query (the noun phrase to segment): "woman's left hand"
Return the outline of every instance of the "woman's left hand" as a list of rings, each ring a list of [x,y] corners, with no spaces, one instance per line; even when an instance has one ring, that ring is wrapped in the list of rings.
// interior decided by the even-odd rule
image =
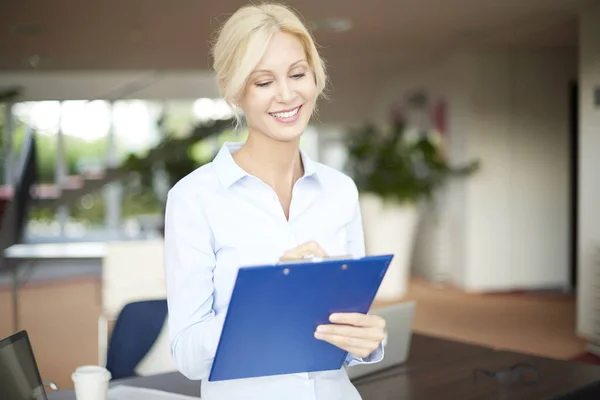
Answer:
[[[315,333],[315,338],[328,342],[360,358],[365,358],[372,354],[378,347],[385,337],[385,332],[386,322],[381,316],[356,313],[335,313],[330,316],[330,320],[333,324],[319,325]]]

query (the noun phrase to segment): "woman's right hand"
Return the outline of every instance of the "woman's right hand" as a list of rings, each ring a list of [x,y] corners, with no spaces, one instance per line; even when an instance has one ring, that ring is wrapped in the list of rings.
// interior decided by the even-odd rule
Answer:
[[[304,243],[297,247],[287,251],[281,256],[280,260],[300,260],[305,258],[309,258],[312,256],[322,258],[327,258],[328,256],[326,253],[318,243],[314,241],[311,241]]]

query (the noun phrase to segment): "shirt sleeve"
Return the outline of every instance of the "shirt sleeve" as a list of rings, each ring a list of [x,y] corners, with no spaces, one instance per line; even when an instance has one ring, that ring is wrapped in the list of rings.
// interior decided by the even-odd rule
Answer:
[[[213,306],[214,293],[213,274],[216,262],[214,250],[214,238],[201,204],[183,193],[172,189],[168,196],[165,214],[165,262],[171,353],[177,369],[189,379],[198,380],[208,378],[224,322],[224,312],[216,316]]]
[[[355,258],[365,257],[365,248],[363,228],[361,214],[360,205],[357,193],[356,206],[355,204],[353,215],[351,220],[347,226],[347,245],[350,255]],[[350,353],[347,355],[345,362],[348,366],[365,363],[376,363],[382,360],[384,356],[384,350],[381,343],[379,346],[372,354],[365,358],[360,358]]]
[[[357,197],[356,202],[354,207],[352,216],[350,221],[347,225],[347,247],[349,254],[354,258],[360,258],[365,256],[365,246],[360,204]]]

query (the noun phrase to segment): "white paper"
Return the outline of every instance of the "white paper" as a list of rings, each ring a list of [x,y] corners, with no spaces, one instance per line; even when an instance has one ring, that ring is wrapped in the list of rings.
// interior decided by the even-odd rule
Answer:
[[[200,397],[194,397],[172,393],[153,389],[134,387],[123,385],[113,387],[108,390],[108,400],[198,400]]]

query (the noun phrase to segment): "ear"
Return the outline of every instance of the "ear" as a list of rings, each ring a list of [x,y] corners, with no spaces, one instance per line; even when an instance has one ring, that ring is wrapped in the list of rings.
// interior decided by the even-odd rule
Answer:
[[[231,99],[230,104],[234,106],[239,108],[240,106],[240,95],[238,94]]]

